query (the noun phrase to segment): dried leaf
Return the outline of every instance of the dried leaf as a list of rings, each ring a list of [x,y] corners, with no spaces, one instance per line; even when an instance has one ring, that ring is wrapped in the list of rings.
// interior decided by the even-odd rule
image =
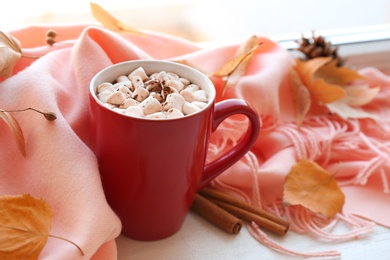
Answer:
[[[316,71],[327,63],[331,61],[331,57],[319,57],[321,58],[317,58],[311,59],[307,61],[301,61],[300,59],[296,59],[296,69],[300,76],[304,84],[307,86],[311,84],[313,79],[313,76]]]
[[[225,77],[231,75],[237,68],[248,56],[252,56],[255,51],[259,45],[258,38],[255,36],[253,36],[242,45],[239,48],[234,58],[222,66],[222,68],[218,70],[218,71],[214,73],[214,76],[219,77]],[[243,64],[246,65],[248,64]]]
[[[357,119],[360,118],[370,118],[374,120],[380,120],[377,116],[364,111],[360,106],[364,106],[370,102],[376,97],[380,90],[380,87],[371,88],[367,85],[352,85],[343,88],[347,91],[347,96],[344,98],[331,103],[326,104],[326,106],[330,112],[336,114],[345,120],[353,118]]]
[[[213,76],[220,77],[227,77],[223,91],[224,93],[227,88],[233,87],[238,81],[245,73],[248,66],[256,50],[260,44],[257,36],[253,36],[241,45],[240,45],[233,59],[228,62],[221,67],[218,71],[213,74]]]
[[[322,66],[315,72],[314,77],[315,78],[320,78],[324,79],[327,83],[332,84],[343,86],[349,84],[355,80],[359,80],[364,79],[366,78],[357,72],[357,71],[349,69],[348,67],[338,66],[337,65],[337,60],[332,60],[331,62],[327,63]]]
[[[25,143],[24,136],[21,128],[17,120],[9,113],[5,111],[0,109],[0,118],[2,118],[6,123],[10,129],[13,134],[16,141],[18,147],[23,156],[26,156]]]
[[[380,90],[380,88],[378,87],[372,88],[368,85],[350,85],[352,86],[347,86],[343,88],[347,91],[347,95],[342,101],[351,106],[363,106],[369,103],[376,97]]]
[[[319,102],[324,103],[330,103],[343,98],[346,96],[346,92],[342,86],[331,84],[325,81],[325,79],[317,77],[314,77],[317,71],[331,60],[331,58],[328,57],[324,58],[317,58],[309,60],[305,62],[297,59],[296,69],[303,82],[308,89],[311,93]]]
[[[295,108],[296,119],[296,123],[299,127],[301,125],[304,118],[310,109],[311,105],[311,99],[309,90],[306,87],[303,83],[295,69],[294,68],[290,70],[289,74],[289,78],[291,86],[292,94],[294,102]]]
[[[6,78],[10,76],[11,76],[13,69],[15,65],[21,57],[22,56],[22,52],[19,41],[9,34],[4,32],[0,31],[0,58],[1,56],[0,63],[0,78]]]
[[[375,115],[366,112],[359,107],[353,107],[344,102],[344,100],[339,100],[332,103],[326,104],[326,105],[330,112],[336,114],[345,120],[349,119],[370,118],[374,120],[379,120],[379,118]]]
[[[125,33],[128,33],[143,34],[142,32],[137,29],[126,24],[118,20],[105,10],[99,5],[95,3],[90,2],[90,6],[93,16],[107,28],[113,31]]]
[[[313,80],[312,84],[309,86],[309,90],[318,101],[322,103],[330,103],[341,99],[344,98],[347,94],[344,88],[338,85],[330,84],[328,84],[325,80],[321,79],[316,79],[318,80]]]
[[[77,248],[82,256],[84,253],[78,245],[67,239],[57,236],[51,235],[50,232],[52,222],[53,214],[50,206],[42,199],[35,198],[27,194],[11,196],[5,196],[0,197],[0,259],[38,259],[40,253],[46,244],[49,237],[59,239],[72,244]]]
[[[38,199],[26,194],[22,195],[14,196],[6,196],[0,197],[0,259],[37,259],[40,253],[47,241],[51,227],[52,216],[52,212],[49,205],[45,201]]]
[[[322,214],[327,217],[331,218],[341,211],[345,201],[345,197],[333,176],[314,162],[309,160],[303,159],[293,166],[290,172],[287,176],[284,186],[284,194],[283,200],[288,205],[301,205],[314,212]]]

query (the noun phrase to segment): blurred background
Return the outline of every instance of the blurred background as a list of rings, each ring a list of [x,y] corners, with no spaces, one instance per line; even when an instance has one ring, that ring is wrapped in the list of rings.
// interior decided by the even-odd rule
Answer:
[[[265,36],[274,35],[283,36],[310,31],[334,30],[377,25],[390,23],[390,0],[296,0],[292,1],[284,0],[236,0],[143,0],[139,1],[113,0],[95,0],[91,2],[98,4],[118,19],[136,28],[155,30],[172,34],[194,41],[226,40],[247,38],[254,34]],[[0,30],[7,30],[28,24],[57,23],[97,23],[90,11],[89,0],[39,0],[29,1],[13,0],[3,4],[0,8]]]
[[[32,1],[24,0],[12,0],[0,6],[0,30],[5,31],[28,25],[76,23],[101,24],[93,17],[90,7],[90,2],[96,3],[117,19],[135,28],[153,30],[178,36],[201,44],[226,43],[241,43],[253,35],[268,37],[278,42],[282,47],[291,50],[297,47],[296,41],[303,35],[308,38],[313,33],[323,36],[334,45],[339,46],[339,55],[347,57],[349,62],[357,67],[364,66],[376,66],[390,71],[390,0],[296,0],[292,1],[284,0],[146,0],[137,1],[131,0],[36,0]]]

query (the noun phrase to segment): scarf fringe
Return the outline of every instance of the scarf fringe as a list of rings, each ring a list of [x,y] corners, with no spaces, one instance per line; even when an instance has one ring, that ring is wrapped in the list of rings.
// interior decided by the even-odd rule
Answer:
[[[373,232],[373,227],[377,224],[352,215],[347,216],[339,213],[335,218],[330,220],[314,213],[301,206],[295,206],[283,207],[281,202],[277,203],[272,203],[267,207],[261,208],[277,216],[286,220],[290,223],[290,231],[302,234],[306,234],[318,241],[341,242],[356,240]],[[256,223],[253,222],[246,225],[248,231],[255,240],[267,247],[279,253],[296,257],[311,258],[337,258],[341,257],[341,253],[336,250],[332,250],[316,252],[301,252],[287,248],[269,237],[266,233],[261,230]],[[240,189],[226,184],[218,180],[214,180],[211,186],[219,190],[234,196],[239,197],[245,201],[255,205],[248,195]],[[334,228],[339,224],[344,223],[351,231],[336,234],[332,233]],[[260,198],[260,193],[252,195],[255,198]]]
[[[340,166],[336,171],[330,172],[337,177],[338,172],[343,165],[343,161],[336,162],[334,155],[348,156],[350,161],[364,161],[365,166],[357,171],[355,174],[347,179],[343,178],[338,179],[340,186],[353,185],[366,185],[369,178],[372,174],[380,174],[382,181],[384,193],[390,193],[388,178],[383,168],[390,167],[390,142],[365,134],[361,128],[358,120],[342,120],[337,117],[313,117],[304,121],[302,126],[298,127],[294,124],[290,123],[280,123],[275,130],[285,134],[293,144],[296,154],[297,160],[304,159],[309,159],[315,161],[325,168],[337,162]]]
[[[320,252],[316,252],[308,253],[300,252],[288,249],[277,243],[268,237],[268,235],[263,232],[253,221],[251,225],[247,225],[249,233],[259,242],[267,247],[276,251],[283,254],[297,257],[308,258],[339,258],[341,257],[341,253],[335,250],[324,251]]]
[[[353,151],[353,159],[365,161],[365,166],[347,179],[338,180],[340,185],[365,185],[372,174],[380,174],[383,185],[383,193],[390,193],[388,177],[383,168],[389,163],[390,149],[390,142],[385,142],[369,136],[362,132],[358,120],[351,120],[345,121],[335,117],[312,117],[304,121],[300,127],[292,123],[280,123],[267,130],[278,131],[287,136],[292,143],[296,153],[297,160],[305,158],[315,161],[324,167],[334,162],[333,153],[340,155]],[[307,234],[316,239],[334,242],[343,242],[357,239],[373,232],[373,228],[376,224],[353,215],[337,214],[331,221],[300,206],[292,206],[284,207],[281,198],[277,201],[265,201],[261,196],[258,177],[260,168],[257,155],[251,151],[240,160],[250,168],[251,187],[234,187],[225,183],[218,177],[210,184],[220,190],[234,196],[239,197],[243,200],[285,219],[290,222],[290,230],[302,234]],[[260,243],[278,252],[288,255],[307,258],[338,258],[342,255],[338,251],[332,250],[320,252],[300,252],[286,248],[274,241],[254,223],[247,223],[247,228],[251,235]],[[209,157],[214,158],[233,145],[237,144],[240,134],[248,122],[229,119],[224,121],[218,130],[223,132],[210,144]],[[334,227],[343,224],[347,227],[348,231],[341,233],[333,232]]]

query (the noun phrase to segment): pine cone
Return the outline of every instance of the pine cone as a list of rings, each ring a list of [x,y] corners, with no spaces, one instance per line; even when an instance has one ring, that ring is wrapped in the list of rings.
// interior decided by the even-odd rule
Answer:
[[[331,58],[338,60],[337,65],[342,67],[343,63],[343,62],[342,58],[338,55],[338,48],[334,46],[328,41],[327,42],[323,36],[315,36],[313,31],[312,37],[311,39],[303,37],[303,35],[302,34],[301,41],[296,41],[299,45],[299,47],[295,50],[302,52],[305,56],[304,60],[307,60],[312,59],[318,57],[333,57]]]

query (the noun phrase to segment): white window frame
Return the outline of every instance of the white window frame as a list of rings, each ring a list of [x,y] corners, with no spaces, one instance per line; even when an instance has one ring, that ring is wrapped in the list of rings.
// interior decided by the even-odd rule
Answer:
[[[388,72],[390,72],[390,24],[382,24],[379,25],[336,30],[322,31],[315,31],[314,34],[323,36],[326,40],[331,42],[333,46],[338,46],[338,52],[341,57],[345,59],[346,65],[358,68],[373,66]],[[307,38],[311,38],[313,31],[301,34],[279,35],[269,37],[278,43],[283,47],[290,51],[294,52],[294,49],[298,47],[296,40],[300,39],[302,35]]]

